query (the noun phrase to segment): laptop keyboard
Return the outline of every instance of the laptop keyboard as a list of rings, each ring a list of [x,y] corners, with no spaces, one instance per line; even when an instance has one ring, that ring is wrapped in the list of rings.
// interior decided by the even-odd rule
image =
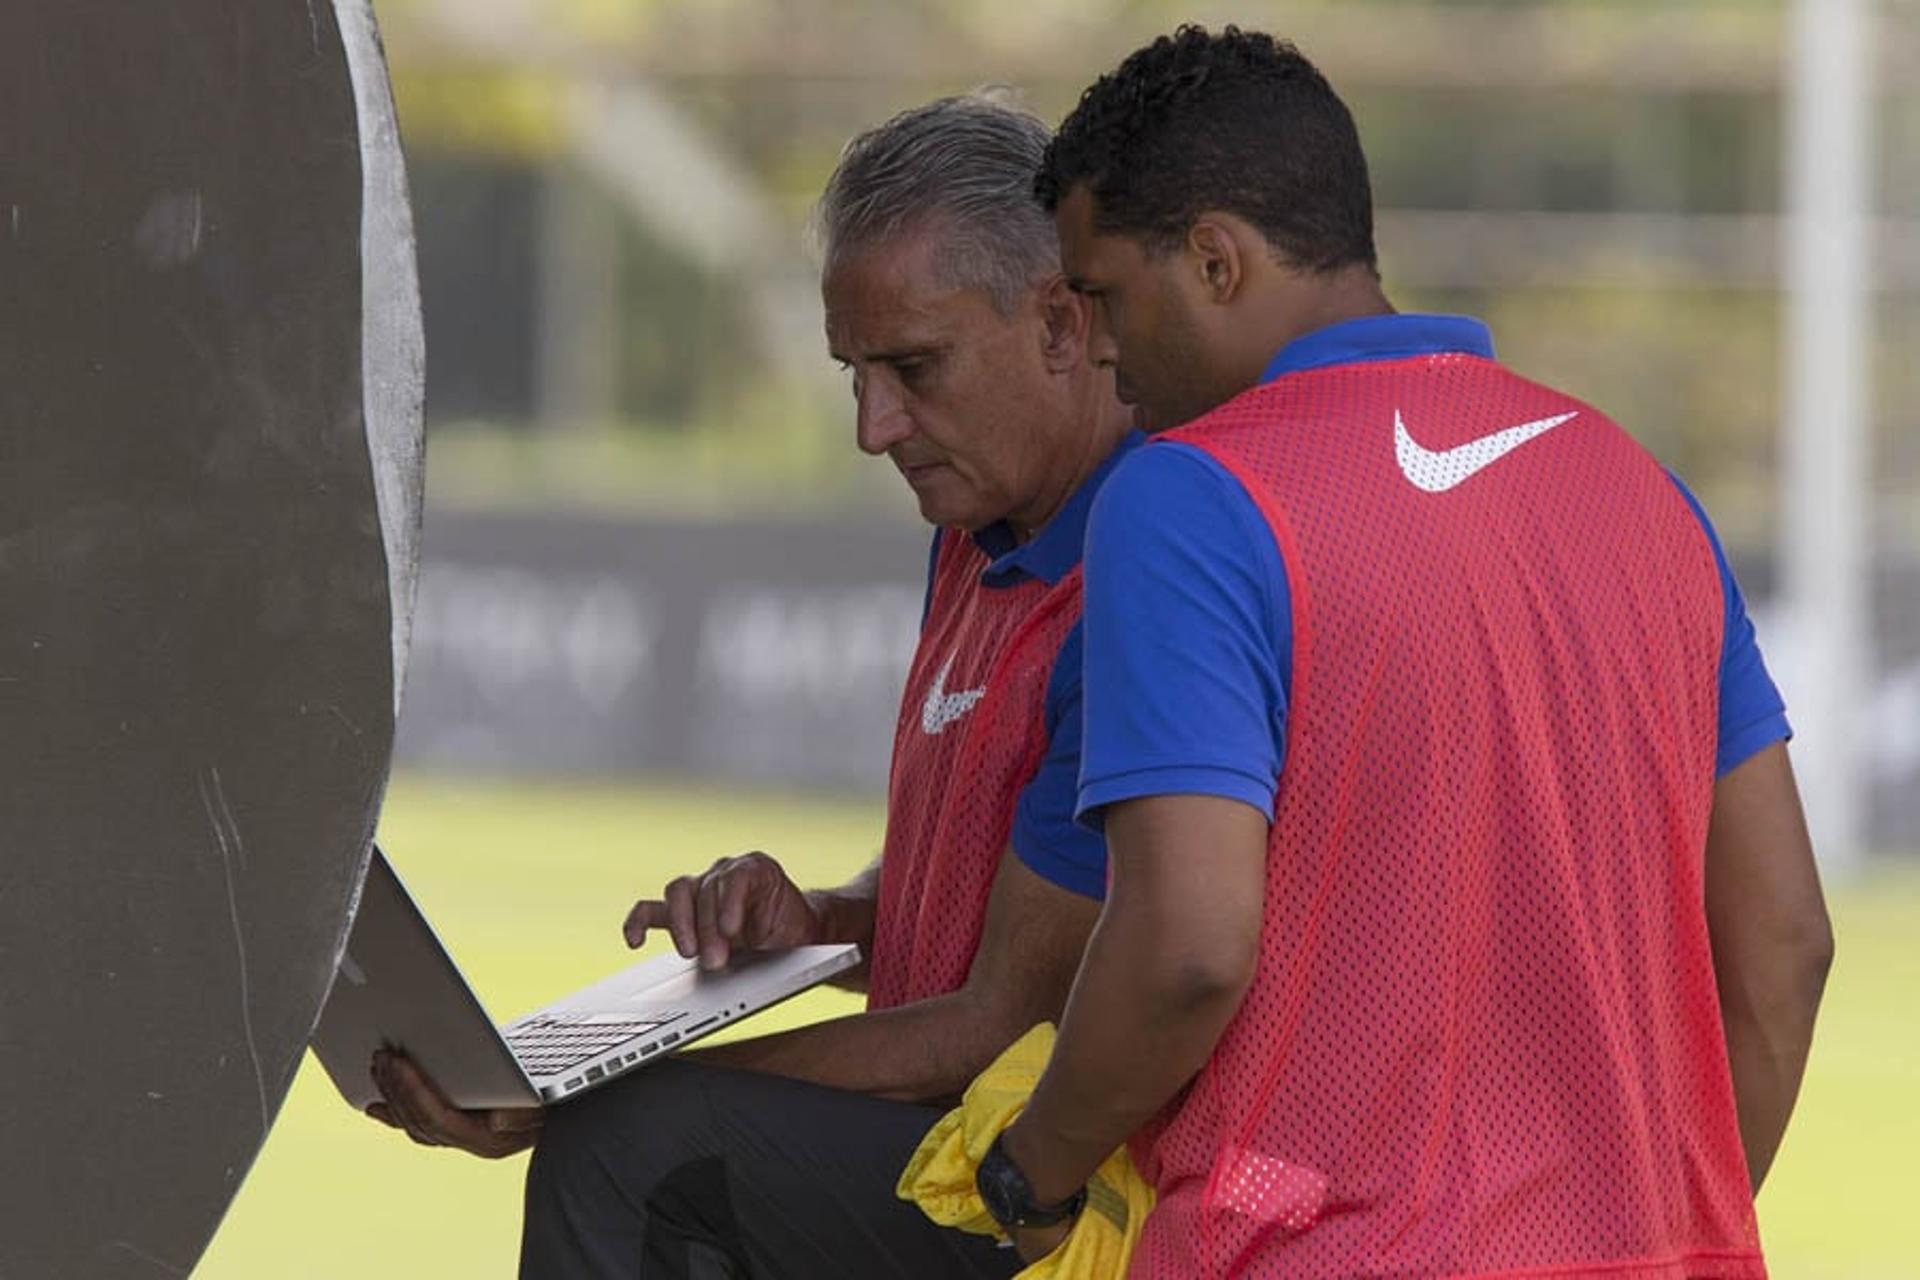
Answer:
[[[685,1013],[671,1012],[615,1022],[599,1021],[589,1022],[550,1018],[537,1019],[506,1033],[507,1042],[529,1075],[538,1078],[560,1073],[642,1035],[668,1026],[684,1018]]]

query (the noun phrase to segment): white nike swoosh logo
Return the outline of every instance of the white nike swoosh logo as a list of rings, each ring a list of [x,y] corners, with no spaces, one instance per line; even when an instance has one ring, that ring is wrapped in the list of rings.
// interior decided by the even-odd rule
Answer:
[[[1428,450],[1412,440],[1397,409],[1395,415],[1395,440],[1396,458],[1402,472],[1413,485],[1427,493],[1438,493],[1451,489],[1522,444],[1576,417],[1575,411],[1514,426],[1443,451]]]
[[[985,687],[948,694],[943,690],[955,658],[951,654],[932,684],[922,707],[921,725],[927,735],[938,735],[950,724],[967,714],[984,695]]]

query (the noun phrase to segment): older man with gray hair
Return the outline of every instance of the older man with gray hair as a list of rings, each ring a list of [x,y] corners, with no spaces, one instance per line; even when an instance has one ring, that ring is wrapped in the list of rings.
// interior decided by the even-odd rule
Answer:
[[[849,143],[819,205],[828,350],[850,374],[860,449],[894,462],[935,530],[922,630],[897,719],[883,854],[861,877],[837,889],[802,891],[765,852],[727,858],[635,905],[625,923],[629,943],[665,928],[681,953],[718,968],[734,950],[855,941],[865,953],[866,1012],[789,1032],[688,1052],[544,1114],[457,1112],[402,1058],[378,1067],[388,1118],[424,1140],[500,1156],[536,1143],[528,1184],[521,1274],[528,1277],[1010,1275],[1020,1263],[986,1238],[940,1229],[893,1191],[908,1155],[967,1083],[1034,1022],[1058,1018],[1105,892],[1105,844],[1072,820],[1080,757],[1079,555],[1092,496],[1119,455],[1140,440],[1107,372],[1088,361],[1089,305],[1062,278],[1055,228],[1029,194],[1050,134],[1034,116],[975,94],[910,110]]]

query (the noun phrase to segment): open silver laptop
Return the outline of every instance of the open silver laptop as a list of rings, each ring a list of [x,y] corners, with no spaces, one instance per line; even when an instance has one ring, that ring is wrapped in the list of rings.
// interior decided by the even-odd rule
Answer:
[[[496,1027],[377,846],[371,856],[359,910],[311,1046],[346,1101],[362,1110],[379,1097],[370,1077],[371,1056],[382,1047],[406,1051],[454,1104],[468,1108],[523,1106],[565,1099],[663,1056],[752,1013],[768,1007],[859,963],[859,948],[850,944],[800,947],[786,951],[736,956],[727,968],[709,973],[676,954],[647,960],[502,1027]]]

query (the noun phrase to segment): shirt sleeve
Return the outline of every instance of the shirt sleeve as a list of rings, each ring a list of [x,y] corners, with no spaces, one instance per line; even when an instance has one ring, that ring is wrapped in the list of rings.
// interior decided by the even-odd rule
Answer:
[[[1039,770],[1018,797],[1012,832],[1013,852],[1030,870],[1055,885],[1093,899],[1103,899],[1106,887],[1106,848],[1103,836],[1074,821],[1083,739],[1082,626],[1076,625],[1063,641],[1050,677],[1044,709],[1049,742]]]
[[[1722,777],[1762,749],[1792,736],[1783,700],[1767,668],[1757,642],[1756,632],[1719,539],[1700,502],[1677,476],[1671,477],[1699,521],[1713,550],[1721,580],[1725,613],[1719,679],[1720,688],[1716,756],[1716,777]]]
[[[1244,488],[1213,457],[1182,443],[1161,443],[1142,448],[1120,465],[1097,497],[1089,523],[1085,564],[1084,742],[1078,798],[1078,819],[1097,829],[1105,805],[1158,794],[1204,794],[1242,801],[1271,817],[1284,750],[1292,647],[1290,606],[1284,566],[1271,530]]]

